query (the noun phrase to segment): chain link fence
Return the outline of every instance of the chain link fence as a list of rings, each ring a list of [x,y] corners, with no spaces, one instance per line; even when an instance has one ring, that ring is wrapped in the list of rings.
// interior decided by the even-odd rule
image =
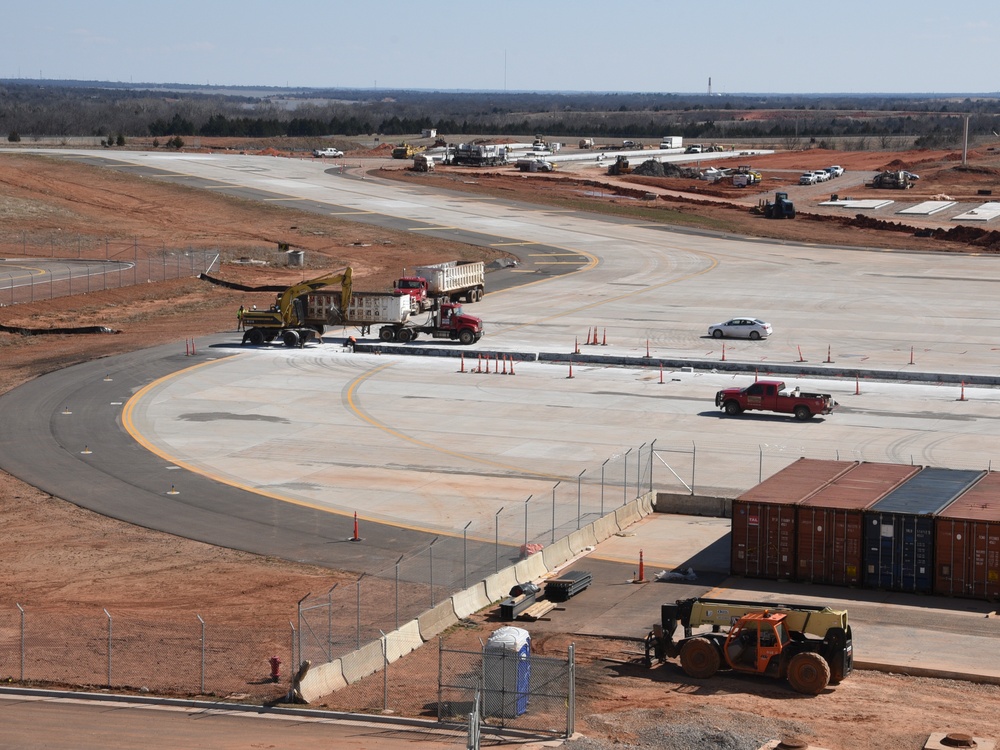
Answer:
[[[200,696],[244,702],[267,703],[283,697],[288,690],[271,676],[271,659],[291,665],[294,632],[290,623],[285,629],[247,626],[205,619],[192,612],[187,620],[122,610],[95,609],[92,617],[81,618],[56,608],[16,606],[0,610],[0,679],[25,684],[64,685],[169,695]]]

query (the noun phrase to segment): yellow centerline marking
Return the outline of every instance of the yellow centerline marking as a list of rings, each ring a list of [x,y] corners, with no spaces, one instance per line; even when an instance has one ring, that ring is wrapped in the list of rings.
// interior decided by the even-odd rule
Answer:
[[[353,511],[343,511],[265,490],[221,476],[209,470],[179,459],[147,440],[134,424],[133,413],[137,406],[154,389],[172,380],[189,374],[201,368],[219,364],[234,355],[226,358],[202,363],[173,372],[148,384],[138,391],[126,402],[122,412],[122,424],[127,433],[143,448],[164,460],[185,470],[225,485],[271,499],[342,517],[353,517]],[[350,409],[360,420],[400,440],[444,454],[472,462],[518,472],[522,477],[566,481],[570,478],[542,473],[524,473],[521,468],[471,456],[413,438],[393,429],[371,416],[356,404],[355,397],[358,388],[367,380],[395,363],[387,363],[357,377],[348,387],[347,399]],[[358,519],[375,522],[392,527],[439,535],[457,537],[456,533],[382,518],[377,520],[360,515]]]

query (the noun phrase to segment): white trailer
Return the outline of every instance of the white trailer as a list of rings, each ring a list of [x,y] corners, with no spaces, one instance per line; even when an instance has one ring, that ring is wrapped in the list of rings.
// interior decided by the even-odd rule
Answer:
[[[306,317],[309,322],[320,325],[365,327],[375,324],[405,324],[413,313],[410,296],[383,293],[363,292],[352,292],[351,300],[345,315],[340,309],[340,292],[315,292],[308,295],[306,307]]]
[[[668,149],[683,148],[683,138],[680,136],[663,136],[659,145],[659,149]]]

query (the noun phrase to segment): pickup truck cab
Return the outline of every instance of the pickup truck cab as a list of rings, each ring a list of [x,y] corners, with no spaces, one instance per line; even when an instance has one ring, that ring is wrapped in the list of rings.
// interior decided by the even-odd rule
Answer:
[[[344,152],[341,151],[335,148],[321,148],[313,150],[313,156],[317,158],[327,157],[332,158],[344,157]]]
[[[811,172],[806,172],[801,175],[799,179],[799,185],[812,185],[817,183],[817,178],[815,174]]]
[[[729,388],[717,392],[715,399],[716,406],[723,409],[727,415],[736,416],[747,410],[758,410],[792,414],[800,421],[808,420],[818,414],[830,414],[837,405],[830,394],[801,393],[798,387],[791,391],[787,390],[784,381],[760,380],[745,388]]]

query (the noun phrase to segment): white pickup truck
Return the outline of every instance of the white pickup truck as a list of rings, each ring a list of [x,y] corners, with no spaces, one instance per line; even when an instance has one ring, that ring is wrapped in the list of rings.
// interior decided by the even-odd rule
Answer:
[[[313,150],[313,156],[319,158],[326,157],[335,158],[344,157],[344,152],[332,147],[330,148],[322,148]]]

